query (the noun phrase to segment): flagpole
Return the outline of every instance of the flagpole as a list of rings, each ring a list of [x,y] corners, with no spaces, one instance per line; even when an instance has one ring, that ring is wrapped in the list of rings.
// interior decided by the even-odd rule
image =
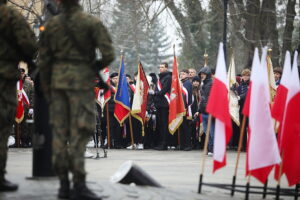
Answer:
[[[132,125],[132,121],[131,114],[129,114],[129,121],[130,129],[131,141],[132,149],[135,149],[134,145],[133,130]]]
[[[206,157],[208,144],[209,137],[211,125],[212,117],[209,113],[208,123],[206,133],[204,148],[202,162],[201,172],[200,177],[198,189],[198,193],[201,193],[202,187],[202,185],[204,170]]]
[[[180,128],[179,126],[177,130],[178,136],[178,150],[182,149],[181,148],[181,144],[180,135]]]
[[[16,123],[16,142],[14,143],[18,144],[15,146],[19,148],[20,146],[20,124],[18,123]]]
[[[242,125],[240,131],[240,135],[239,139],[238,150],[237,155],[235,168],[234,175],[232,181],[232,185],[231,196],[234,196],[235,188],[236,179],[238,167],[240,156],[241,151],[242,147],[243,137],[244,139],[244,132],[246,131],[244,131],[246,123],[246,117],[247,116],[243,115]]]
[[[297,185],[296,183],[295,190],[295,194],[294,199],[297,200],[298,198],[298,191],[300,187],[300,183],[298,183]]]
[[[110,138],[111,140],[110,135],[110,125],[109,112],[108,107],[108,103],[107,101],[106,108],[106,114],[107,128],[107,141],[108,149],[112,148],[111,147]]]
[[[245,200],[249,200],[250,186],[250,182],[251,172],[249,172],[247,179],[246,189],[245,196],[246,194],[245,199]]]
[[[280,190],[281,182],[282,170],[283,166],[283,162],[281,161],[279,168],[278,175],[278,180],[276,190],[276,198],[274,199],[279,200],[280,196]],[[283,157],[284,155],[282,151],[281,156],[282,161],[283,159]]]

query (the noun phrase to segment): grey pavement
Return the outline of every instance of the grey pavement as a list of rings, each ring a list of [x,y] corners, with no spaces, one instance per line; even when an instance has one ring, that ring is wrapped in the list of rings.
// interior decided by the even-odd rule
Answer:
[[[198,150],[188,152],[172,150],[165,151],[143,150],[108,150],[108,157],[99,159],[86,159],[86,170],[88,173],[87,177],[88,185],[98,194],[106,200],[155,199],[192,199],[198,200],[203,199],[244,199],[244,194],[238,193],[232,198],[229,191],[206,186],[203,186],[202,193],[198,195],[197,191],[201,166],[202,162],[203,152]],[[9,157],[7,165],[7,178],[12,181],[19,183],[19,190],[16,192],[4,193],[0,193],[0,199],[35,199],[48,200],[57,199],[57,190],[59,186],[57,178],[53,178],[34,180],[29,180],[25,178],[32,175],[32,149],[9,149]],[[139,166],[164,187],[163,189],[151,187],[131,186],[119,184],[114,184],[109,181],[111,176],[118,170],[119,166],[127,160],[131,160]],[[231,184],[236,158],[236,152],[229,151],[227,155],[227,166],[213,174],[212,171],[212,157],[206,157],[204,177],[204,182],[211,183],[218,183]],[[247,180],[245,176],[245,153],[242,153],[237,177],[237,184],[245,184]],[[275,187],[277,183],[273,178],[273,174],[271,174],[268,186]],[[261,195],[250,194],[250,199],[262,199]],[[251,177],[251,185],[263,186]],[[96,155],[95,148],[88,148],[88,151]],[[282,180],[282,187],[287,187],[286,180]],[[265,199],[275,199],[272,195]],[[291,197],[284,199],[294,199]]]

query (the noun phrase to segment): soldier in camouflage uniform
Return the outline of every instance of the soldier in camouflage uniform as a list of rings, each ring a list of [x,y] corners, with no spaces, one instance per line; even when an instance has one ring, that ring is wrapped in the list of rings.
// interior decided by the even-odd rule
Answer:
[[[48,96],[50,107],[50,124],[52,125],[53,137],[53,162],[54,168],[60,180],[60,187],[58,193],[58,198],[87,199],[101,199],[88,189],[85,183],[86,174],[84,168],[84,154],[87,143],[94,131],[95,124],[93,82],[95,75],[95,68],[91,64],[95,59],[95,53],[98,48],[102,54],[102,58],[99,63],[98,70],[107,66],[114,60],[114,52],[111,39],[105,27],[98,19],[83,12],[77,0],[61,0],[59,2],[61,9],[61,14],[53,17],[48,21],[45,27],[45,31],[41,33],[40,44],[40,48],[39,67],[41,75],[41,82],[43,90]],[[72,172],[73,176],[73,190],[69,192],[70,182],[69,184],[68,172]],[[78,43],[74,44],[74,37]]]
[[[7,0],[0,0],[0,72],[0,126],[1,124],[0,133],[0,191],[11,191],[16,190],[18,186],[9,182],[4,178],[7,156],[7,142],[10,132],[11,127],[14,121],[17,97],[16,94],[16,81],[17,83],[19,73],[17,69],[19,62],[23,59],[22,57],[32,58],[36,51],[36,43],[34,33],[30,28],[26,21],[20,13],[6,5]],[[11,41],[15,43],[13,45]]]

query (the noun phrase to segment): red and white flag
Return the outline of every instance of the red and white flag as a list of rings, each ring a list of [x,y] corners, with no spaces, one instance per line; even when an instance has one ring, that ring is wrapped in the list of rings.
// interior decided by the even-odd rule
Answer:
[[[290,186],[294,185],[300,182],[300,138],[300,88],[297,59],[298,54],[296,50],[294,57],[294,59],[291,78],[289,79],[287,101],[286,106],[286,110],[284,116],[283,126],[282,130],[281,139],[282,165],[282,172],[286,175],[288,182]]]
[[[267,49],[264,47],[261,62],[259,60],[257,47],[255,50],[253,62],[252,66],[251,81],[243,111],[243,115],[249,116],[249,128],[247,153],[246,174],[253,176],[259,180],[260,182],[265,183],[269,174],[275,165],[281,161],[274,131],[274,127],[273,122],[271,117],[270,104],[270,98],[268,77],[266,61]]]
[[[168,119],[169,124],[168,126],[171,134],[174,134],[177,129],[181,124],[183,120],[183,116],[185,116],[186,110],[185,112],[185,107],[183,99],[181,83],[179,79],[179,78],[176,57],[174,54],[173,70],[172,75],[171,91],[170,96],[169,115],[169,121]]]
[[[22,81],[23,80],[19,80],[17,83],[17,96],[18,100],[16,112],[15,120],[17,123],[21,123],[24,117],[24,102],[28,108],[29,107],[30,107],[29,99],[26,93],[23,88]]]
[[[147,99],[148,95],[149,85],[144,71],[141,63],[139,63],[138,68],[138,72],[136,84],[135,91],[133,99],[132,108],[131,112],[133,116],[134,117],[139,120],[142,124],[142,136],[144,136],[144,126],[146,118]]]
[[[284,115],[286,107],[286,103],[288,92],[289,85],[291,77],[291,58],[290,53],[291,52],[287,51],[285,57],[283,72],[280,84],[277,89],[277,93],[275,97],[274,102],[272,109],[272,116],[275,120],[279,122],[278,137],[277,137],[279,148],[282,155],[281,145],[282,137],[282,131]],[[279,174],[279,165],[277,165],[275,169],[276,169],[274,174],[276,179],[278,180]]]
[[[96,99],[96,102],[100,105],[103,110],[104,108],[106,103],[110,100],[111,96],[111,90],[109,89],[104,93],[104,90],[102,89],[100,89],[98,95]],[[109,68],[107,67],[105,68],[101,71],[101,76],[103,80],[109,87],[110,88],[111,87],[109,73]]]
[[[285,57],[283,72],[281,79],[280,84],[277,89],[277,93],[275,97],[274,102],[272,109],[272,117],[277,121],[281,123],[282,123],[285,109],[286,105],[286,100],[288,92],[288,85],[290,81],[291,75],[291,58],[290,53],[291,52],[287,51]]]
[[[214,165],[213,170],[214,172],[222,167],[226,166],[226,147],[231,138],[232,132],[232,126],[230,114],[229,109],[229,104],[227,82],[227,78],[226,67],[223,48],[223,44],[220,42],[215,76],[209,97],[206,111],[215,118],[215,124],[214,147],[214,155],[213,153]]]

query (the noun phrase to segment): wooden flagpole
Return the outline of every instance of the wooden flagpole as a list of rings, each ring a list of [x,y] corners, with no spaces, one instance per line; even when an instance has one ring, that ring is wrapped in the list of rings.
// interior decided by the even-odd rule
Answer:
[[[244,136],[244,132],[246,121],[246,116],[243,115],[242,125],[240,131],[240,135],[239,139],[238,150],[237,155],[235,168],[233,177],[232,182],[231,196],[234,196],[235,188],[236,179],[238,167],[239,163],[240,155],[242,147],[243,140]]]
[[[209,137],[210,133],[211,124],[212,118],[212,117],[209,113],[208,123],[206,133],[204,148],[202,162],[201,172],[200,177],[198,189],[198,193],[201,193],[202,187],[203,176],[204,172],[206,156],[208,149],[207,151]]]
[[[130,131],[131,139],[131,143],[133,150],[135,148],[134,145],[133,131],[132,125],[132,121],[131,114],[129,114],[129,119]]]
[[[110,133],[110,125],[109,112],[108,107],[108,103],[107,101],[106,108],[106,117],[107,121],[106,119],[107,123],[107,141],[108,149],[112,148],[111,147],[111,143],[110,140],[111,142]]]
[[[20,124],[18,123],[16,123],[16,141],[15,139],[16,147],[18,147],[19,149],[20,145]]]
[[[177,130],[178,136],[178,145],[179,149],[178,150],[182,149],[181,148],[181,144],[180,135],[180,125]]]

